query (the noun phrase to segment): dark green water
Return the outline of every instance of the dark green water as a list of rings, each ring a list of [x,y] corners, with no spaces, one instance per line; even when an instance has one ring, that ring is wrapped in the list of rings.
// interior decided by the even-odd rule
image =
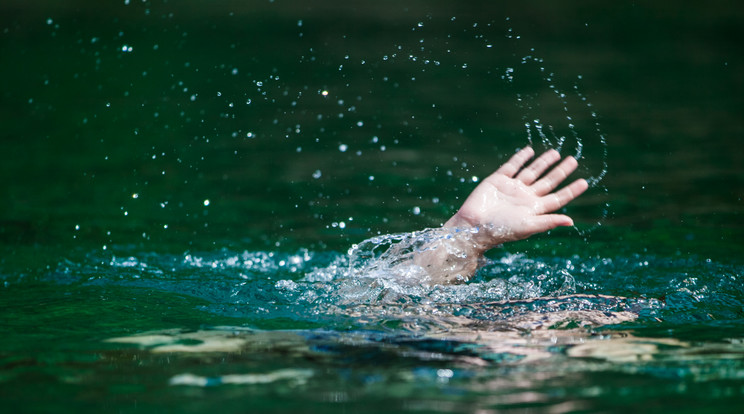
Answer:
[[[744,186],[742,8],[738,2],[647,4],[643,2],[476,2],[124,1],[10,1],[0,4],[0,178],[4,197],[0,210],[0,402],[12,412],[404,412],[517,412],[635,411],[728,412],[744,403],[744,223],[742,219]],[[347,278],[347,248],[371,236],[435,227],[447,219],[474,186],[473,178],[488,175],[516,149],[531,142],[539,149],[556,145],[558,138],[540,139],[538,125],[565,137],[564,154],[582,153],[580,176],[604,179],[566,209],[578,224],[493,251],[490,263],[467,285],[448,287],[404,286],[390,281]],[[595,320],[590,328],[576,314]]]

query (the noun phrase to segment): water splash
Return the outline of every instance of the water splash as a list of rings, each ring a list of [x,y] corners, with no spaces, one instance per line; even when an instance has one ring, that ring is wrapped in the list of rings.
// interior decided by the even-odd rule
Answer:
[[[597,187],[607,173],[607,139],[601,128],[598,115],[584,93],[580,89],[581,74],[577,77],[569,93],[565,92],[556,85],[555,74],[546,70],[544,59],[534,56],[534,47],[531,55],[525,56],[517,69],[510,67],[502,77],[515,91],[516,104],[523,112],[522,118],[526,137],[530,145],[534,146],[538,144],[546,148],[556,148],[559,152],[570,144],[573,148],[572,156],[580,160],[584,155],[584,150],[588,143],[594,149],[600,149],[600,170],[586,178],[591,187]],[[577,114],[585,113],[589,119],[589,124],[580,129],[577,123]],[[533,93],[525,92],[535,88],[541,83],[543,89]],[[549,116],[553,121],[545,121]],[[599,160],[591,160],[595,163]],[[558,117],[556,112],[561,113]]]
[[[389,65],[394,63],[403,64],[404,57],[422,66],[412,66],[410,70],[420,70],[421,74],[440,71],[465,70],[469,71],[468,77],[480,77],[473,84],[483,86],[491,99],[503,91],[510,95],[517,110],[513,120],[520,119],[515,128],[523,128],[525,142],[538,150],[553,148],[565,155],[571,155],[580,161],[580,173],[594,190],[603,193],[603,200],[596,214],[597,218],[591,226],[579,230],[580,234],[585,236],[603,224],[610,214],[610,206],[603,181],[608,172],[608,148],[607,137],[602,129],[599,116],[594,106],[582,89],[583,75],[565,77],[552,71],[549,64],[534,47],[526,45],[527,41],[510,26],[513,22],[508,18],[503,22],[464,22],[459,19],[439,23],[450,27],[451,37],[464,45],[483,44],[484,50],[477,61],[463,62],[464,58],[458,51],[454,40],[443,48],[431,39],[434,34],[427,31],[427,26],[413,25],[412,32],[417,34],[420,41],[411,40],[397,42],[381,61]],[[428,61],[436,61],[441,67],[424,67]],[[507,36],[499,43],[494,42],[504,30]],[[503,123],[510,123],[510,119],[503,119]],[[494,78],[502,84],[493,83]]]
[[[350,260],[350,274],[355,277],[396,279],[397,283],[418,285],[437,281],[420,266],[415,264],[415,256],[427,253],[437,251],[447,255],[453,259],[452,266],[445,270],[449,273],[455,273],[459,270],[455,261],[461,261],[467,259],[467,252],[464,245],[474,245],[474,237],[479,233],[480,229],[455,229],[438,228],[412,232],[386,235],[374,237],[352,246],[348,253]],[[464,282],[470,275],[461,274],[460,279]]]
[[[573,255],[548,257],[498,252],[484,264],[469,284],[441,285],[422,283],[426,276],[413,266],[407,265],[413,255],[431,247],[433,243],[459,235],[438,228],[423,231],[374,237],[352,247],[348,254],[302,249],[296,252],[250,251],[237,252],[226,249],[210,252],[188,252],[174,255],[138,251],[120,247],[89,253],[82,257],[60,261],[57,267],[44,274],[41,282],[52,282],[69,287],[130,288],[172,293],[196,298],[205,301],[198,308],[206,314],[242,318],[250,325],[268,319],[283,318],[301,323],[321,323],[325,326],[399,326],[406,331],[427,331],[465,324],[489,324],[513,329],[538,322],[545,315],[559,316],[563,312],[630,312],[648,321],[663,321],[670,324],[737,319],[740,314],[744,268],[703,258],[675,258],[640,255],[610,257]],[[6,278],[5,286],[24,282]]]

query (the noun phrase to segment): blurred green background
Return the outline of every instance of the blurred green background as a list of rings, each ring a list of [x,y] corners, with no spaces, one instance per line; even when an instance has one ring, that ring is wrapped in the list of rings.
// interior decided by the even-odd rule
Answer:
[[[369,235],[437,226],[449,216],[473,187],[472,176],[485,177],[516,149],[528,143],[524,122],[536,119],[569,136],[566,153],[576,148],[566,128],[570,115],[583,145],[582,176],[597,176],[607,163],[605,180],[568,209],[582,228],[602,227],[589,235],[597,241],[639,236],[631,250],[660,247],[731,255],[742,247],[742,193],[744,180],[742,139],[742,7],[739,2],[587,2],[311,1],[9,1],[0,4],[0,164],[5,202],[0,203],[0,239],[8,256],[25,248],[130,245],[162,250],[235,245],[248,248],[274,246],[340,249]],[[567,113],[553,89],[566,93]],[[512,83],[503,80],[509,67],[515,71]]]

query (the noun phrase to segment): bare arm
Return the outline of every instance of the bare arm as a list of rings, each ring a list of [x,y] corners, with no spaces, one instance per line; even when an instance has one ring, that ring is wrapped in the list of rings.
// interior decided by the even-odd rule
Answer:
[[[561,208],[584,192],[589,187],[585,179],[578,179],[559,190],[555,190],[579,165],[573,157],[566,157],[556,167],[550,168],[561,159],[556,150],[548,150],[525,167],[526,162],[534,156],[533,148],[527,147],[519,151],[494,173],[481,182],[468,197],[457,213],[442,226],[453,231],[453,237],[437,241],[438,245],[421,252],[414,257],[414,263],[427,271],[433,283],[455,283],[465,281],[475,273],[485,252],[502,243],[526,238],[534,234],[547,231],[557,227],[574,225],[572,219],[564,214],[551,214]]]

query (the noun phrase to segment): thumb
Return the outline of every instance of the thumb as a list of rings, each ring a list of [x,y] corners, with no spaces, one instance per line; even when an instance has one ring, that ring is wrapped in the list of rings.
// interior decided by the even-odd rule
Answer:
[[[525,230],[528,236],[534,234],[548,231],[560,226],[571,226],[574,224],[572,219],[568,216],[560,214],[548,214],[534,217],[526,223]]]

